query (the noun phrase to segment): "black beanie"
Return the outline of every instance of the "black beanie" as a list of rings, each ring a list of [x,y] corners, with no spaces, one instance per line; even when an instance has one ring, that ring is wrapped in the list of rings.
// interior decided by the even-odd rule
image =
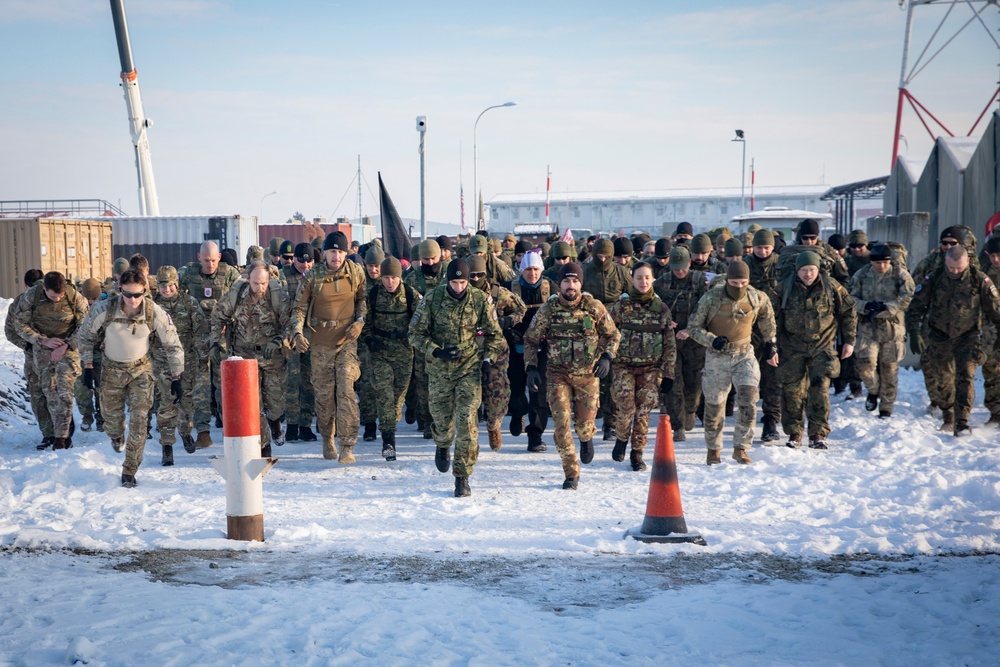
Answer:
[[[516,242],[514,249],[515,255],[520,253],[524,253],[530,251],[532,247],[531,243],[527,241],[521,240]]]
[[[869,256],[871,261],[884,261],[892,259],[892,254],[890,248],[884,244],[878,243],[871,248]]]
[[[302,258],[308,258],[310,261],[313,257],[313,247],[308,243],[303,242],[296,245],[294,251],[295,257],[301,261],[308,261]]]
[[[799,226],[798,233],[800,238],[804,235],[808,235],[819,236],[819,221],[812,219],[804,219]]]
[[[678,223],[674,235],[684,234],[686,235],[693,236],[693,227],[691,223],[685,221]]]
[[[619,257],[629,257],[633,255],[634,251],[634,247],[632,241],[627,238],[621,237],[614,240],[614,256]]]
[[[443,250],[452,250],[453,246],[452,242],[451,237],[445,235],[441,235],[435,238],[439,246]]]
[[[1000,253],[1000,238],[995,236],[991,236],[987,241],[985,247],[987,254]]]
[[[470,272],[469,265],[465,260],[460,258],[461,259],[454,259],[448,264],[447,273],[447,281],[462,279],[460,280],[468,280]]]
[[[574,277],[582,282],[583,278],[583,272],[579,264],[573,262],[569,262],[560,267],[557,278],[557,284],[562,282],[566,277]]]
[[[841,250],[847,247],[847,242],[844,236],[840,234],[833,234],[828,241],[828,245],[829,245],[836,250]]]
[[[663,259],[669,258],[670,252],[673,244],[670,238],[661,238],[656,241],[654,252],[655,257]]]
[[[339,231],[335,231],[328,234],[323,244],[323,250],[340,250],[346,252],[350,252],[350,245],[345,234]]]

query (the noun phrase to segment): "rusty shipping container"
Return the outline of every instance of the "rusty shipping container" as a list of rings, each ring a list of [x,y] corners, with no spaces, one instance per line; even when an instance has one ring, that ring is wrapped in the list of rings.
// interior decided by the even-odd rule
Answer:
[[[0,219],[0,297],[11,298],[24,291],[23,276],[29,269],[40,269],[43,273],[58,271],[75,281],[93,277],[102,281],[111,275],[113,258],[112,223],[108,220],[83,220],[59,218],[19,218],[15,219]]]
[[[308,236],[312,229],[306,225],[296,224],[279,223],[275,224],[260,225],[258,229],[258,244],[266,250],[272,238],[279,237],[290,241],[294,244],[312,241]],[[342,231],[347,237],[349,242],[353,241],[352,225],[339,223],[321,223],[320,226],[323,230],[324,236],[335,231]],[[241,257],[242,262],[246,257]]]

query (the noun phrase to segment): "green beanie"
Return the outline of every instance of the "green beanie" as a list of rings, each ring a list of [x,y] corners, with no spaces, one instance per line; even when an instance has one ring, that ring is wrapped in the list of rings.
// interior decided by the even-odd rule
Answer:
[[[821,265],[821,260],[819,255],[812,251],[804,251],[797,255],[795,264],[796,266],[796,271],[806,266],[816,266],[818,269]]]
[[[752,246],[775,246],[775,241],[774,236],[771,230],[763,229],[754,232]]]
[[[709,236],[703,233],[694,236],[691,242],[691,253],[707,253],[713,251],[713,245]]]

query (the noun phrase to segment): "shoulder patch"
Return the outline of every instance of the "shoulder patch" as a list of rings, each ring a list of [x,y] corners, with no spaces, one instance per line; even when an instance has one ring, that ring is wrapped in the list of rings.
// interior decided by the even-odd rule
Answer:
[[[920,292],[923,286],[923,283],[916,285],[914,291],[915,293]]]

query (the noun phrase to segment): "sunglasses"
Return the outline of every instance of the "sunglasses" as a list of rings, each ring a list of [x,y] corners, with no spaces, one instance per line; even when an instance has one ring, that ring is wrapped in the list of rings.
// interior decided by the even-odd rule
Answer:
[[[472,280],[478,280],[486,277],[486,272],[476,272],[474,273],[470,273],[468,277]]]
[[[819,237],[815,235],[805,235],[801,236],[802,240],[815,240]]]
[[[136,293],[122,291],[121,294],[123,298],[133,299],[137,299],[141,298],[145,295],[144,291]]]
[[[957,246],[959,242],[955,241],[941,241],[941,245],[944,246]]]
[[[294,255],[281,255],[282,259],[286,260],[291,261],[294,259]]]
[[[865,248],[867,244],[850,244],[849,248],[856,249]]]

